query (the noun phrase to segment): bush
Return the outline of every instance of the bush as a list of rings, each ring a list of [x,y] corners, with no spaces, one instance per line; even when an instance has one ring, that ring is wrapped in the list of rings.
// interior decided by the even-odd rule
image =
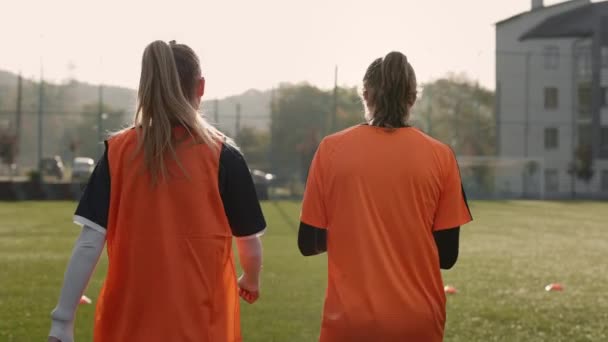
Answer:
[[[35,183],[41,183],[42,177],[40,172],[36,170],[33,170],[28,172],[28,178],[30,182]]]

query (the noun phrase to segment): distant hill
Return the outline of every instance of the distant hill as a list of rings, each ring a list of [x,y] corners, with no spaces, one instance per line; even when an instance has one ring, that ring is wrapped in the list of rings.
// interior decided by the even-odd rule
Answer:
[[[218,122],[215,122],[215,100],[203,101],[203,112],[208,118],[212,122],[218,126],[221,130],[230,135],[234,135],[236,124],[236,112],[238,103],[241,107],[241,127],[250,127],[262,130],[269,130],[270,120],[270,110],[271,90],[261,91],[252,89],[247,91],[242,94],[228,97],[218,101]]]
[[[0,87],[11,85],[17,82],[17,75],[14,74],[6,71],[0,70]]]
[[[45,156],[58,155],[69,157],[66,152],[69,141],[86,122],[95,122],[99,100],[99,86],[73,80],[62,83],[45,83],[44,92],[43,143]],[[271,95],[270,91],[249,90],[242,94],[218,100],[218,125],[222,131],[233,136],[235,128],[237,103],[241,104],[241,127],[251,127],[268,131],[270,123],[270,115],[269,104]],[[26,166],[34,166],[37,156],[39,93],[39,84],[38,80],[24,78],[22,90],[22,132],[20,142],[20,163]],[[0,130],[15,127],[18,80],[17,74],[0,70]],[[103,106],[114,112],[124,112],[121,122],[128,123],[132,120],[133,113],[136,107],[136,90],[128,88],[106,85],[103,89]],[[215,117],[215,100],[203,101],[203,111],[212,123]],[[91,127],[90,139],[99,140],[94,127]],[[114,130],[119,127],[103,127],[108,130]]]
[[[235,126],[236,110],[237,103],[241,103],[241,112],[242,116],[241,127],[247,126],[267,130],[270,123],[270,115],[269,106],[271,91],[262,91],[251,89],[239,95],[230,96],[219,100],[219,126],[232,135]],[[67,112],[71,113],[81,111],[83,106],[99,103],[99,86],[76,81],[71,81],[63,84],[45,83],[45,112]],[[104,105],[115,110],[124,110],[127,115],[131,115],[136,105],[136,90],[127,88],[107,85],[103,87],[103,99]],[[17,75],[12,73],[0,70],[0,111],[6,116],[8,112],[14,112],[16,104],[17,88]],[[23,79],[23,112],[38,112],[38,97],[39,85],[38,80]],[[212,122],[215,116],[215,100],[208,100],[203,102],[203,111]]]
[[[57,111],[72,112],[81,110],[83,106],[99,102],[99,86],[73,80],[62,84],[45,83],[45,106],[48,111]],[[116,110],[132,111],[135,107],[136,95],[135,91],[132,89],[114,86],[103,86],[103,100],[106,105]],[[16,103],[18,76],[12,73],[0,70],[0,110],[5,111],[14,111]],[[23,111],[36,111],[38,107],[38,90],[39,84],[38,80],[34,80],[23,78]]]

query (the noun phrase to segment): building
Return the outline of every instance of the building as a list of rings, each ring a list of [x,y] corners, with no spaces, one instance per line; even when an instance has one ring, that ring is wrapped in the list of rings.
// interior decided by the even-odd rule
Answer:
[[[608,1],[572,0],[545,7],[542,0],[531,0],[531,10],[496,23],[496,52],[497,136],[498,154],[500,158],[531,159],[525,173],[510,180],[510,184],[518,183],[529,197],[535,197],[541,194],[546,198],[566,198],[574,196],[608,198]],[[578,171],[584,171],[580,158],[582,151],[589,151],[592,161],[593,175],[587,183],[573,172],[573,165],[579,165]]]

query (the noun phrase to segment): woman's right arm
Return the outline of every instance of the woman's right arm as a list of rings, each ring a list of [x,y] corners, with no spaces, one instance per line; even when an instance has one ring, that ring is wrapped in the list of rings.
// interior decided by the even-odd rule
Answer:
[[[443,178],[442,190],[435,215],[433,226],[433,234],[438,251],[441,269],[451,269],[455,264],[457,260],[459,251],[459,239],[460,227],[473,220],[469,207],[465,191],[461,180],[459,168],[455,155],[447,146],[446,148],[447,154],[444,167],[447,171]]]
[[[300,251],[303,256],[312,256],[321,254],[327,252],[327,230],[311,226],[301,221],[298,233],[298,246]]]
[[[73,333],[73,327],[75,314],[81,298],[87,286],[103,250],[105,242],[105,234],[88,226],[84,226],[74,248],[64,276],[64,280],[63,285],[57,306],[51,313],[52,323],[49,335],[49,341],[71,342],[74,340]]]
[[[327,252],[327,215],[325,205],[323,173],[325,164],[328,160],[324,151],[325,139],[319,146],[311,164],[307,180],[302,207],[298,237],[298,247],[302,255],[307,256],[312,256]]]
[[[253,303],[259,298],[260,276],[262,265],[262,245],[260,237],[264,232],[266,224],[257,196],[256,189],[250,171],[242,154],[234,147],[224,144],[220,155],[219,186],[220,193],[226,215],[233,235],[236,239],[236,243],[239,254],[239,259],[244,273],[238,280],[240,296],[249,303]]]
[[[239,254],[239,259],[243,273],[238,282],[239,282],[240,296],[248,302],[251,303],[255,302],[259,297],[260,281],[260,275],[262,267],[262,243],[259,236],[251,236],[253,237],[237,238],[236,243]]]
[[[443,230],[433,232],[434,239],[437,247],[440,261],[440,268],[445,270],[449,270],[455,265],[458,258],[459,250],[459,237],[460,227],[457,227],[449,229]]]
[[[73,328],[74,316],[82,295],[96,266],[106,241],[106,230],[109,213],[110,193],[111,188],[107,144],[106,150],[96,166],[83,193],[74,217],[74,222],[83,227],[80,235],[75,245],[64,277],[64,281],[57,307],[52,311],[52,323],[49,341],[73,342]]]

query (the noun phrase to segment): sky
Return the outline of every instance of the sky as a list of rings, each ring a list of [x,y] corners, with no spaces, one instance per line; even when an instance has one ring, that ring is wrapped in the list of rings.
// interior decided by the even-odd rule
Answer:
[[[421,82],[429,81],[450,73],[465,73],[471,78],[490,88],[494,88],[495,22],[530,9],[531,0],[289,0],[197,0],[103,0],[1,0],[3,9],[0,15],[0,69],[21,73],[26,77],[39,78],[42,64],[45,78],[56,83],[72,78],[91,83],[100,83],[136,88],[139,80],[142,53],[146,45],[155,40],[174,40],[190,45],[199,55],[207,85],[207,98],[223,97],[240,93],[252,88],[269,89],[283,82],[308,82],[323,88],[331,88],[334,82],[334,68],[338,66],[338,83],[343,86],[359,85],[364,72],[372,60],[394,50],[406,53]],[[545,0],[546,5],[561,2]]]

